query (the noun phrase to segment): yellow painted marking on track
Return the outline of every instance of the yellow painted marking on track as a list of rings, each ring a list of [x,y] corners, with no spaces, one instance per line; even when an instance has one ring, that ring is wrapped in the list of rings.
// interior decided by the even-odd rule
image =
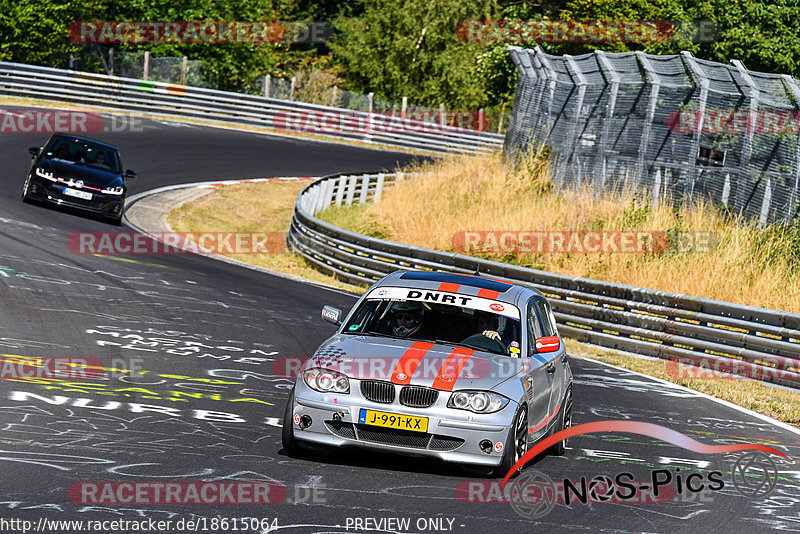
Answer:
[[[141,265],[171,269],[171,267],[160,264],[145,262],[138,260],[107,255],[101,254],[91,254],[94,256],[109,259],[115,261],[137,264]]]

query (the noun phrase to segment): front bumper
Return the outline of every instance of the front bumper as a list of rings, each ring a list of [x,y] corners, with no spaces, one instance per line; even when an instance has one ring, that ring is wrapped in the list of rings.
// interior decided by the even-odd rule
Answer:
[[[495,444],[500,443],[504,446],[517,406],[513,401],[497,413],[490,414],[478,414],[446,407],[450,392],[440,392],[438,400],[429,408],[413,408],[400,404],[396,396],[392,404],[372,402],[361,394],[358,380],[350,379],[351,393],[346,395],[318,392],[309,388],[301,378],[297,381],[292,409],[292,422],[295,438],[301,441],[336,447],[355,447],[437,458],[444,461],[484,466],[498,466],[502,460],[503,451],[495,449]],[[419,432],[383,428],[358,423],[361,408],[402,415],[428,418],[428,432]],[[479,443],[487,439],[492,442],[491,453],[482,452]],[[312,422],[307,428],[302,428],[297,419],[308,415]]]
[[[29,195],[33,199],[103,215],[117,216],[121,214],[124,208],[124,195],[108,195],[92,190],[92,200],[86,200],[64,195],[63,190],[67,184],[49,181],[34,174],[30,178],[30,188]]]

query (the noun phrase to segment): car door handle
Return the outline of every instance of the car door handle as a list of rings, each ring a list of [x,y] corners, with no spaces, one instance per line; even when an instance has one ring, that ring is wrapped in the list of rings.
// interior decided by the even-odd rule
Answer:
[[[551,365],[547,367],[546,371],[550,374],[554,373],[556,369],[554,365],[551,364]]]

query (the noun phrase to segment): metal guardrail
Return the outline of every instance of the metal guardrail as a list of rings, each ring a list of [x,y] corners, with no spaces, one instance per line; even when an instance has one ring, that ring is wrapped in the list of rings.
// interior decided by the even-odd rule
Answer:
[[[95,106],[118,110],[148,113],[219,122],[251,125],[298,133],[309,133],[332,139],[344,139],[393,147],[437,153],[466,153],[489,152],[503,148],[503,135],[392,117],[380,114],[215,90],[13,63],[0,62],[0,95],[35,98]]]
[[[384,188],[406,177],[401,174],[334,175],[314,182],[299,193],[287,238],[287,245],[320,270],[355,285],[369,285],[391,272],[401,269],[437,270],[473,274],[477,271],[488,276],[536,288],[550,299],[562,335],[598,345],[666,359],[693,363],[720,371],[737,370],[741,374],[781,384],[800,388],[800,314],[790,313],[558,274],[377,239],[345,230],[318,219],[315,215],[333,205],[350,205],[380,198]]]

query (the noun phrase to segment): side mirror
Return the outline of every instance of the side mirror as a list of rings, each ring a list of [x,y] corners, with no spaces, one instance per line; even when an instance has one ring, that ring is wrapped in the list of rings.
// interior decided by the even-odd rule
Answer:
[[[560,338],[557,336],[550,336],[546,337],[537,338],[535,342],[535,348],[538,353],[546,353],[555,352],[560,349]]]
[[[321,315],[324,320],[337,326],[339,326],[342,324],[343,314],[340,309],[329,306],[324,306],[321,311]]]
[[[132,170],[128,169],[127,169],[124,174],[124,177],[127,178],[133,178],[138,174]]]
[[[39,147],[30,147],[29,150],[28,149],[30,155],[34,158],[38,156],[40,149]]]

